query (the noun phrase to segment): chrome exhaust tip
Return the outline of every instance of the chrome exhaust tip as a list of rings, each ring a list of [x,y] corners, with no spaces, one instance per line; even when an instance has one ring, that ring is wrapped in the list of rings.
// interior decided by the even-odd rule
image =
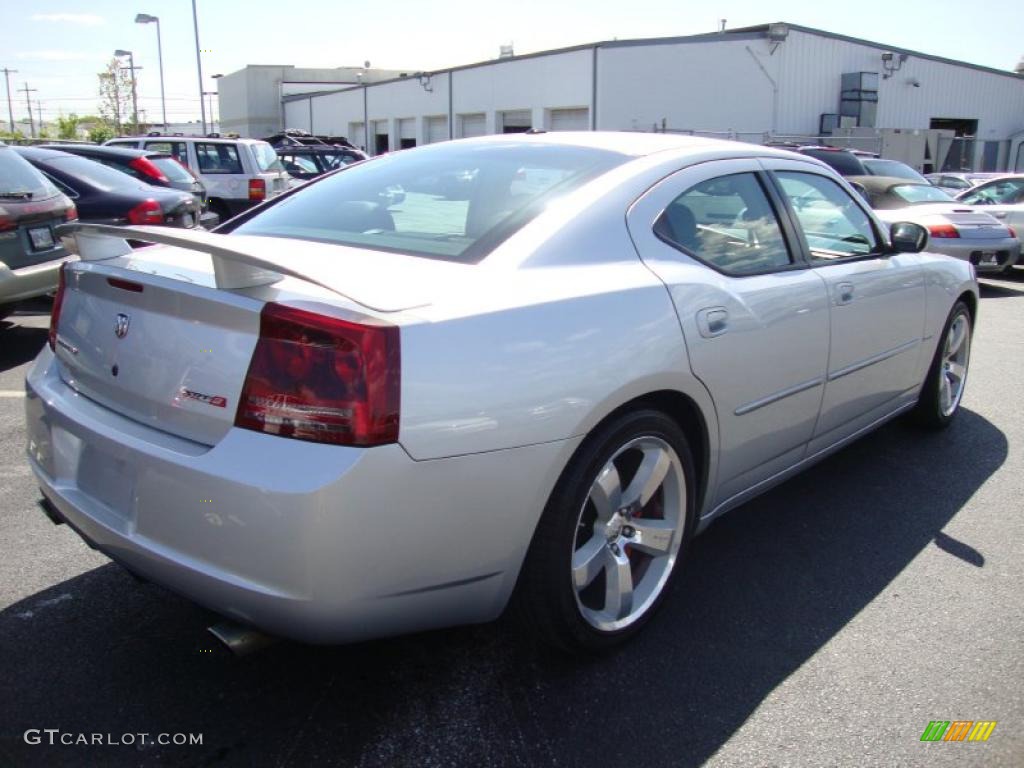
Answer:
[[[241,657],[258,652],[278,642],[279,638],[264,633],[252,628],[244,626],[225,620],[206,629],[236,656]]]

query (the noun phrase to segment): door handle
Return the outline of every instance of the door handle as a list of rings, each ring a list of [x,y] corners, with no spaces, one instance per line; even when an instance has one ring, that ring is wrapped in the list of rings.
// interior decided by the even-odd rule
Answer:
[[[711,338],[724,334],[728,329],[728,311],[722,307],[715,307],[698,310],[696,317],[697,323],[700,334],[706,338]]]
[[[838,305],[843,305],[851,303],[854,297],[854,284],[847,282],[836,284],[835,291],[835,303]]]

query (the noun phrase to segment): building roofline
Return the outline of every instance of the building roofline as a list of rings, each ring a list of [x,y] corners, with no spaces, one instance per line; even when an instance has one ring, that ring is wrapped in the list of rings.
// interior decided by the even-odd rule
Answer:
[[[770,24],[757,25],[695,35],[598,41],[503,58],[493,59],[429,71],[411,72],[405,77],[398,77],[347,87],[286,96],[281,100],[286,102],[362,88],[366,88],[413,80],[421,74],[435,76],[488,66],[568,53],[604,48],[636,47],[710,42],[717,39],[733,41],[749,39],[761,39],[766,37]],[[817,36],[863,45],[919,58],[994,74],[1007,76],[1019,81],[1024,81],[1024,75],[1013,72],[943,57],[787,22],[778,22],[785,24],[789,29]]]

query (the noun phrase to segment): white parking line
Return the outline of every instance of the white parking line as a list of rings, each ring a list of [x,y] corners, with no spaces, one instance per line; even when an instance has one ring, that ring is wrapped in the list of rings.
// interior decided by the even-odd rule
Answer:
[[[22,398],[25,394],[24,390],[0,390],[0,398]]]

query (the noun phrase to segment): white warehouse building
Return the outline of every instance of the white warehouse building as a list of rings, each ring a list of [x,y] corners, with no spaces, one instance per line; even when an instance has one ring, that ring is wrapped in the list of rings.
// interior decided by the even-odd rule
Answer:
[[[455,138],[538,129],[569,130],[678,131],[729,137],[758,142],[826,136],[820,141],[865,149],[905,160],[923,171],[1024,169],[1024,76],[786,23],[777,23],[694,36],[602,42],[514,57],[330,90],[281,96],[281,127],[323,135],[343,135],[372,154]]]

